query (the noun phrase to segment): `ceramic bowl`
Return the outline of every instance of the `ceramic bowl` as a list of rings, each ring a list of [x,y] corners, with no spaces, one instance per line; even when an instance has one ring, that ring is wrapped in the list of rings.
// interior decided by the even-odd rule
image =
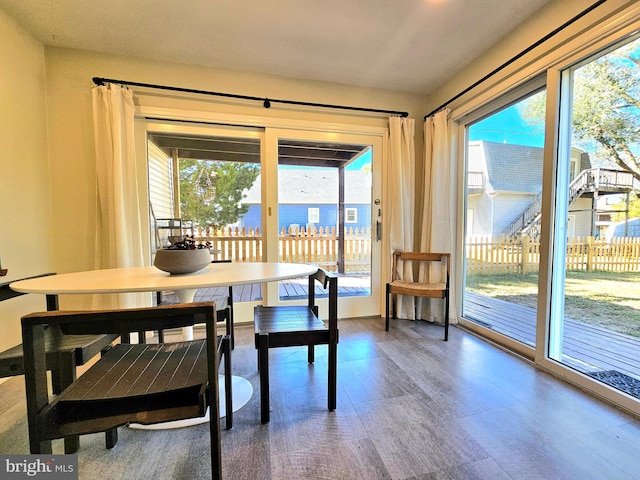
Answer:
[[[201,249],[185,250],[175,250],[163,249],[156,252],[154,262],[154,266],[159,269],[174,275],[192,273],[202,269],[211,263],[211,255],[210,250],[206,248]]]

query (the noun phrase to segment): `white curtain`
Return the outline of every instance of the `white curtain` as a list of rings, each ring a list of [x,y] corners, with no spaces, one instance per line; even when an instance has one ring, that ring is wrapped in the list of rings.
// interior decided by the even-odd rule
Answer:
[[[92,91],[93,103],[94,136],[96,149],[97,199],[96,238],[95,253],[95,268],[99,269],[144,266],[144,249],[142,243],[141,210],[134,142],[134,120],[135,110],[132,91],[116,85],[94,86]],[[143,294],[125,294],[127,295],[95,296],[92,303],[94,308],[123,308],[144,305],[150,296]]]
[[[389,140],[389,155],[390,205],[387,213],[390,217],[390,242],[391,252],[398,250],[413,251],[415,190],[415,120],[410,118],[390,117],[389,122],[390,135]],[[397,303],[397,317],[407,319],[415,319],[414,298],[399,295]],[[413,272],[408,264],[403,272],[399,272],[399,278],[413,281]]]
[[[425,152],[425,180],[420,231],[420,251],[444,253],[451,253],[451,261],[450,270],[452,274],[455,261],[454,250],[456,207],[456,162],[457,140],[452,122],[449,118],[449,110],[442,110],[426,120],[424,126]],[[424,298],[417,300],[421,319],[442,322],[443,301]],[[421,270],[418,278],[423,282],[434,282],[442,280],[442,272],[432,267],[429,271]],[[450,301],[450,321],[454,323],[458,320],[455,311],[455,301]],[[452,282],[450,289],[450,300],[455,298]]]

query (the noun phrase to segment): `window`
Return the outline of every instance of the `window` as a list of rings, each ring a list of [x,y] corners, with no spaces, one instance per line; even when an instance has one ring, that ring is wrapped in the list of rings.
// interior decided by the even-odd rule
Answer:
[[[640,366],[637,343],[640,332],[637,319],[640,308],[637,292],[640,279],[637,256],[629,246],[638,244],[631,227],[637,216],[632,191],[640,191],[640,101],[640,25],[637,21],[610,35],[585,33],[585,45],[598,39],[598,43],[540,66],[539,74],[516,85],[505,79],[505,94],[485,97],[485,102],[472,101],[454,111],[452,118],[460,123],[458,134],[464,147],[466,169],[459,169],[460,184],[464,186],[464,202],[460,211],[466,214],[458,240],[463,254],[459,287],[463,298],[460,323],[551,371],[634,412],[640,412],[640,394],[632,386],[640,383]],[[624,239],[612,239],[602,232],[615,221],[629,226]]]
[[[308,208],[308,223],[312,223],[314,224],[319,223],[320,219],[320,215],[319,208]]]
[[[551,286],[551,312],[549,326],[549,359],[640,399],[640,391],[629,386],[640,383],[640,368],[638,340],[640,333],[638,321],[640,275],[637,270],[638,255],[633,253],[639,242],[630,229],[619,238],[607,240],[598,234],[601,217],[612,214],[604,209],[607,197],[618,198],[617,214],[629,223],[634,215],[628,200],[629,192],[640,189],[640,176],[637,172],[640,161],[640,111],[638,105],[640,74],[640,38],[607,48],[589,58],[581,59],[561,71],[561,97],[565,100],[560,109],[555,197],[553,264]]]
[[[345,208],[345,223],[357,223],[357,208]]]
[[[543,123],[546,89],[535,88],[522,97],[513,99],[505,105],[496,105],[494,110],[467,126],[467,158],[465,257],[465,281],[463,315],[470,321],[504,335],[524,345],[534,346],[536,338],[535,328],[538,275],[538,252],[540,241],[541,196],[543,173],[543,160],[544,130],[539,126]],[[513,317],[524,324],[517,325]],[[498,310],[505,315],[495,315]]]

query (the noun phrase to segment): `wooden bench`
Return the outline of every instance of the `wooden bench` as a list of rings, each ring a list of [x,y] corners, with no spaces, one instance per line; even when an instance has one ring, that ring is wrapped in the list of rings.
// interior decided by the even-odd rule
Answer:
[[[307,306],[276,306],[272,307],[256,306],[254,312],[255,346],[258,351],[258,366],[260,374],[261,423],[267,423],[270,419],[269,381],[269,361],[268,352],[270,348],[297,346],[308,346],[308,363],[314,363],[314,345],[328,344],[328,408],[331,412],[336,409],[337,389],[337,349],[338,339],[337,316],[337,304],[338,292],[337,277],[320,268],[315,273],[309,276],[308,301]],[[315,282],[319,282],[323,289],[328,289],[328,320],[326,325],[318,316],[318,307],[315,301]]]
[[[76,379],[76,367],[84,364],[100,353],[119,337],[116,335],[63,335],[57,326],[45,326],[44,331],[44,344],[46,360],[46,368],[51,371],[52,390],[54,394],[59,394]],[[21,375],[25,374],[23,345],[19,344],[0,353],[0,378]],[[0,301],[5,301],[25,294],[12,290],[9,286],[10,282],[0,284]],[[79,440],[77,436],[65,438],[65,453],[75,453],[79,447]],[[58,310],[58,295],[46,295],[46,301],[47,311]],[[53,275],[50,273],[38,276]],[[111,440],[107,439],[108,447]]]

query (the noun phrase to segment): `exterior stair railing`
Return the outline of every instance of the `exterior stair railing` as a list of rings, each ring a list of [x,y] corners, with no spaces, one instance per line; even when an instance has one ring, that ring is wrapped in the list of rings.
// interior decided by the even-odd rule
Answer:
[[[625,189],[640,191],[640,184],[631,173],[617,170],[598,168],[582,170],[571,182],[569,186],[569,205],[571,205],[586,192],[592,192],[598,190],[620,191]],[[507,238],[519,235],[526,234],[533,238],[539,234],[541,213],[541,192],[534,199],[531,203],[502,233]]]

